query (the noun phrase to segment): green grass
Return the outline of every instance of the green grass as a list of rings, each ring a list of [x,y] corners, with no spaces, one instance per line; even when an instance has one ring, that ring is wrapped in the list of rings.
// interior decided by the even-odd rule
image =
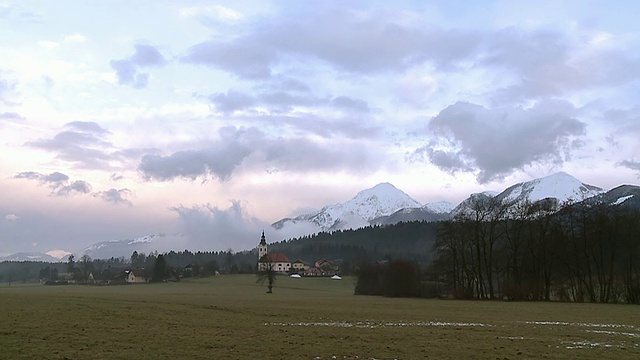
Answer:
[[[272,294],[265,294],[266,288],[255,283],[255,276],[236,275],[173,283],[102,287],[80,286],[0,286],[0,359],[333,359],[469,359],[572,359],[640,359],[640,307],[627,305],[493,302],[385,298],[353,295],[353,279],[338,281],[321,278],[292,279],[284,276],[279,277]],[[606,327],[602,324],[619,325]]]

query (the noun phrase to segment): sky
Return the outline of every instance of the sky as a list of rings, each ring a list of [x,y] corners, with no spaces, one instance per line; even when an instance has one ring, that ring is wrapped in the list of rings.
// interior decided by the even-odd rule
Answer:
[[[458,203],[475,191],[500,191],[513,184],[564,171],[587,183],[606,188],[640,182],[640,35],[639,2],[583,0],[489,1],[114,1],[104,2],[0,0],[0,223],[0,255],[21,251],[79,250],[100,241],[134,238],[154,233],[185,234],[190,250],[241,250],[255,247],[264,228],[270,242],[288,237],[269,228],[270,223],[339,202],[381,182],[389,182],[423,204],[443,200]]]

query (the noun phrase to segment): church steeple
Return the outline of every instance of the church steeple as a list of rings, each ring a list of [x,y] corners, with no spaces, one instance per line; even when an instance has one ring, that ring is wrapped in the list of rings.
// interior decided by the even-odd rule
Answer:
[[[263,257],[264,256],[268,254],[268,245],[267,245],[265,236],[264,229],[261,236],[260,242],[258,246],[258,261],[260,261]]]

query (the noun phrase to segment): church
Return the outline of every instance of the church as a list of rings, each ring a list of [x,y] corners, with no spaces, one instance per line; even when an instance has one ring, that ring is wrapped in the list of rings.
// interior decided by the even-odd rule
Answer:
[[[258,246],[258,261],[257,268],[259,272],[267,270],[271,266],[276,272],[286,273],[290,271],[292,265],[290,261],[286,255],[282,253],[268,253],[268,246],[266,242],[264,231],[263,230],[261,237],[260,242]]]

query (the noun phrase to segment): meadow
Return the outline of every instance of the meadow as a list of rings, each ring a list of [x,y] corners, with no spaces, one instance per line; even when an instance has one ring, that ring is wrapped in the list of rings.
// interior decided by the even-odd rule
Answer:
[[[265,294],[266,286],[258,285],[253,275],[226,275],[171,283],[112,286],[84,286],[0,285],[0,359],[430,359],[640,359],[640,307],[632,305],[404,299],[353,295],[354,280],[349,278],[338,281],[325,278],[294,279],[280,275],[271,294]]]

